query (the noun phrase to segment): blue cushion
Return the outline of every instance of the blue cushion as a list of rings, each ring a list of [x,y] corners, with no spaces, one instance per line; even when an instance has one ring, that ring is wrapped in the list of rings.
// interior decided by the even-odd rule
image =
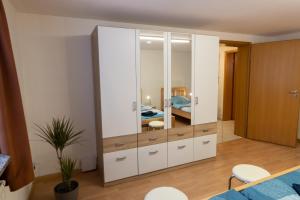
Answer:
[[[290,199],[295,200],[300,200],[300,198],[296,192],[294,191],[292,187],[280,180],[276,179],[273,179],[262,183],[246,189],[240,192],[244,195],[244,196],[251,200],[277,200],[282,199],[286,200]]]
[[[208,200],[249,200],[240,193],[234,190],[230,190],[224,193],[211,198]]]
[[[291,188],[293,184],[300,184],[300,172],[298,169],[297,171],[291,172],[289,173],[276,178],[276,179],[280,180],[285,183],[289,185]]]

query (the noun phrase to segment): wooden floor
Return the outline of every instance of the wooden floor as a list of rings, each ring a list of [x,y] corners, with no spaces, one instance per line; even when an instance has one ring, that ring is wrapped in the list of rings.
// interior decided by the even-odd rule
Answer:
[[[172,171],[134,181],[104,188],[100,186],[100,183],[97,172],[81,173],[75,177],[80,183],[79,199],[88,200],[143,200],[146,193],[153,188],[161,186],[172,186],[177,188],[186,193],[190,200],[200,200],[204,198],[226,190],[228,178],[231,174],[231,170],[234,165],[242,163],[248,163],[257,165],[263,167],[273,173],[275,173],[300,164],[300,145],[296,148],[292,148],[244,139],[240,139],[232,141],[218,144],[218,153],[217,158],[204,161],[199,164],[185,168]],[[52,178],[45,181],[40,180],[34,184],[34,188],[31,199],[36,200],[46,200],[54,199],[53,194],[53,187],[58,182],[57,178]],[[233,186],[242,185],[234,180]]]

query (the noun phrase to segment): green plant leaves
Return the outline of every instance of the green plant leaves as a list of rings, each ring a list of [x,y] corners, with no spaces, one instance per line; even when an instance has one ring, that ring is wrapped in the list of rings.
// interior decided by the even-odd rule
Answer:
[[[79,131],[75,131],[73,124],[70,119],[62,118],[63,119],[57,118],[53,118],[51,124],[47,124],[43,127],[36,124],[35,125],[37,128],[38,133],[37,134],[42,140],[48,143],[56,150],[57,158],[58,158],[61,170],[63,182],[65,182],[70,190],[71,184],[70,180],[72,176],[72,173],[76,165],[76,160],[72,160],[71,158],[65,157],[63,155],[63,150],[68,146],[78,143],[84,130]]]
[[[66,183],[69,190],[70,192],[71,188],[71,179],[73,171],[76,165],[76,160],[74,160],[68,157],[63,157],[61,160],[61,169],[63,181],[64,182]]]
[[[79,131],[75,131],[73,125],[73,124],[70,120],[70,119],[63,118],[61,119],[57,118],[53,118],[51,126],[50,124],[46,124],[45,128],[36,124],[35,124],[37,128],[39,133],[37,135],[41,138],[46,142],[48,143],[57,150],[61,151],[61,152],[68,146],[76,143],[80,141],[80,136],[83,132],[83,130]]]

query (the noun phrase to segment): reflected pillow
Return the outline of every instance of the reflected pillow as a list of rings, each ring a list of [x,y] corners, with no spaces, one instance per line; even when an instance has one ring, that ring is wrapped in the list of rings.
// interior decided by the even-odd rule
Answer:
[[[172,104],[189,104],[191,102],[190,99],[186,98],[188,97],[182,96],[172,96],[171,98]]]

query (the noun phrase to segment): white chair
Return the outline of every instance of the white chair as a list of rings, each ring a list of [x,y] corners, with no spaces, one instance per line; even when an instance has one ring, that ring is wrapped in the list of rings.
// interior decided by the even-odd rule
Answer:
[[[246,164],[240,164],[235,166],[234,166],[232,170],[232,175],[229,179],[229,184],[228,188],[230,191],[231,187],[231,182],[233,178],[235,178],[242,182],[246,183],[250,183],[256,181],[260,179],[262,179],[271,175],[268,171],[260,167],[252,165]]]
[[[188,197],[182,192],[175,188],[171,187],[159,187],[152,190],[145,196],[144,200],[188,200]]]
[[[153,129],[160,129],[164,128],[164,122],[162,121],[152,121],[150,122],[149,123],[149,127],[151,127]]]

